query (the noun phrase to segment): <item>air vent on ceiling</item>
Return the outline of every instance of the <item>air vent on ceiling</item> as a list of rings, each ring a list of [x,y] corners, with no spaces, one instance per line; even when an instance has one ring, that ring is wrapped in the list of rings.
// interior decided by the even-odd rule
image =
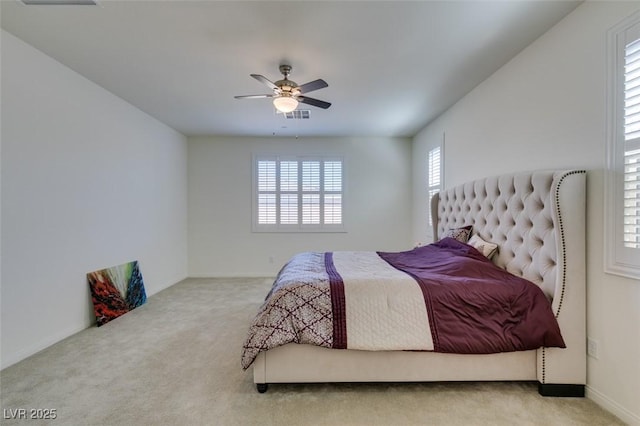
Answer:
[[[49,6],[50,5],[78,5],[97,6],[97,0],[21,0],[23,4],[28,5],[35,5],[40,6],[45,5]]]
[[[310,117],[310,110],[295,110],[290,112],[284,113],[285,118],[288,119],[309,119]]]

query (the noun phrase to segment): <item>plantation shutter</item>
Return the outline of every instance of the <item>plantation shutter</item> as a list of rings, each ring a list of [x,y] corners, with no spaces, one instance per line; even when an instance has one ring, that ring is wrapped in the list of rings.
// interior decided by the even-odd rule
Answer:
[[[277,216],[276,199],[276,161],[272,160],[262,160],[257,162],[258,184],[258,205],[257,212],[259,224],[268,225],[275,225]]]
[[[433,222],[430,212],[431,198],[441,190],[441,150],[439,146],[429,151],[428,156],[428,201],[427,208],[429,221],[429,225],[432,226]]]
[[[303,200],[302,221],[303,224],[312,225],[320,224],[320,212],[321,208],[320,201],[320,194],[321,190],[320,179],[320,161],[302,161],[302,196]]]
[[[341,230],[343,226],[343,161],[339,159],[307,158],[260,158],[256,157],[255,164],[254,198],[255,202],[254,215],[254,231],[324,231]]]
[[[636,12],[623,20],[607,32],[608,81],[607,150],[607,172],[605,176],[605,272],[640,280],[640,12]]]
[[[623,178],[624,182],[623,195],[623,243],[625,247],[640,249],[640,38],[626,45],[625,52],[624,91],[624,163]]]
[[[342,219],[342,161],[324,161],[324,224],[342,224]]]

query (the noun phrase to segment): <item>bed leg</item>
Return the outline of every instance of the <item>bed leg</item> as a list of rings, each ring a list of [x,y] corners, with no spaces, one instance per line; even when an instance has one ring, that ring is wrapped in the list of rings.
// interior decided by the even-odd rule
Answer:
[[[259,393],[265,393],[268,389],[268,384],[266,383],[256,383],[256,388]]]
[[[538,391],[541,396],[560,397],[585,397],[585,385],[571,384],[547,384],[539,383]]]

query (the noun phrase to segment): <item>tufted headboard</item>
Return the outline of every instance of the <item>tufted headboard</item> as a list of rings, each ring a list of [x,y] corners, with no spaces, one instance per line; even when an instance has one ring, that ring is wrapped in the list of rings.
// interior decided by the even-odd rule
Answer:
[[[432,199],[431,209],[435,239],[449,229],[472,225],[473,231],[485,240],[498,244],[498,252],[492,259],[496,265],[539,285],[551,300],[564,291],[567,268],[567,255],[572,250],[582,254],[580,264],[572,266],[584,269],[585,185],[586,172],[581,170],[562,171],[538,171],[490,177],[473,181],[442,191]],[[562,301],[554,300],[557,310]]]

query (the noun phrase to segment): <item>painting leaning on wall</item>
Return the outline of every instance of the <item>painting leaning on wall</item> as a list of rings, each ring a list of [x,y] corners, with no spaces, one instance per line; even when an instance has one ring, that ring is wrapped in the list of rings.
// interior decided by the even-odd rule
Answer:
[[[138,261],[134,261],[124,264],[88,273],[87,277],[91,292],[98,327],[114,319],[142,305],[146,302],[146,295],[142,275],[139,268]]]

